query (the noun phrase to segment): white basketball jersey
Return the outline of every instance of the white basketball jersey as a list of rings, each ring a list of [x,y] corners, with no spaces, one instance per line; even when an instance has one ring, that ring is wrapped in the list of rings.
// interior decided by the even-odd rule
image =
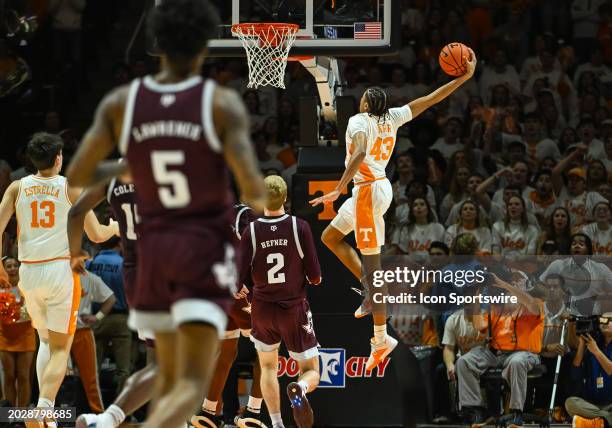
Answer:
[[[67,224],[68,212],[71,206],[67,192],[67,182],[65,177],[59,175],[47,178],[31,175],[21,179],[15,208],[18,224],[18,237],[19,261],[24,262],[37,262],[48,261],[61,258],[69,258],[69,246],[67,234]]]
[[[360,113],[350,118],[347,128],[346,135],[346,144],[347,150],[345,162],[346,167],[354,149],[352,141],[355,135],[359,132],[365,133],[367,142],[366,155],[354,178],[355,183],[369,182],[386,177],[385,170],[393,151],[395,145],[397,130],[404,124],[412,119],[412,113],[408,105],[402,107],[389,109],[388,113],[384,119],[369,115],[368,113]]]

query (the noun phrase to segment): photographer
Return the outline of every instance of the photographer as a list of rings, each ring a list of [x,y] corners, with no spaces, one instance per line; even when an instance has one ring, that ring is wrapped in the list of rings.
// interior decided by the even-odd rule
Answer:
[[[602,315],[599,319],[600,333],[594,334],[595,338],[590,334],[580,335],[578,348],[573,361],[574,374],[578,375],[583,387],[581,397],[571,397],[566,400],[565,405],[567,411],[573,418],[573,428],[604,428],[612,425],[612,311]]]
[[[509,407],[511,411],[507,423],[511,425],[523,426],[522,411],[526,400],[528,372],[540,363],[539,353],[541,348],[544,324],[543,302],[534,298],[518,287],[510,284],[491,272],[487,289],[489,295],[509,294],[516,297],[517,303],[491,305],[483,315],[478,307],[472,316],[473,324],[477,331],[489,334],[489,347],[477,346],[459,358],[455,364],[459,390],[459,405],[468,413],[471,424],[482,424],[485,419],[483,415],[483,402],[480,386],[480,376],[490,368],[503,367],[502,376],[510,387],[510,398]]]

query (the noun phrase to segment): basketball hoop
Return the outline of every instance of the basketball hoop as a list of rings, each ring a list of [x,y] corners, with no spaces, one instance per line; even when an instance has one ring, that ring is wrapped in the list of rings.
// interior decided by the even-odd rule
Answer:
[[[284,76],[289,51],[295,40],[300,25],[285,23],[242,23],[232,25],[232,34],[239,37],[246,52],[249,69],[249,88],[255,88],[268,85],[285,89]]]

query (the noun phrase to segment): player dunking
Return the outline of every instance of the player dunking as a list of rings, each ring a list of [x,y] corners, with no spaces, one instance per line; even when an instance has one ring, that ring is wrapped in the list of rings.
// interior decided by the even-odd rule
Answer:
[[[28,155],[38,172],[11,183],[4,195],[0,207],[0,238],[12,216],[16,212],[18,224],[19,258],[21,262],[19,287],[26,300],[26,307],[40,338],[40,344],[36,364],[40,392],[37,407],[53,407],[58,390],[64,378],[76,325],[76,320],[81,294],[79,277],[70,270],[69,246],[66,232],[68,213],[72,201],[78,197],[80,190],[68,188],[65,177],[59,175],[63,160],[62,152],[63,142],[59,136],[40,132],[33,136],[27,147]],[[91,241],[104,242],[118,232],[116,223],[106,226],[100,225],[92,211],[85,216],[85,229]],[[0,266],[0,282],[7,283],[8,278],[4,268]],[[42,422],[30,422],[31,426],[41,426]],[[56,426],[54,421],[48,421],[46,426]]]
[[[135,189],[128,174],[112,180],[108,186],[98,186],[85,190],[70,210],[68,222],[68,232],[73,272],[84,272],[84,260],[87,256],[81,252],[81,238],[85,213],[94,208],[106,198],[119,225],[123,258],[122,272],[128,305],[132,304],[135,285],[136,267],[137,260],[135,227],[138,222],[138,217],[135,199]],[[80,415],[76,422],[76,428],[118,428],[127,416],[131,414],[151,399],[156,371],[156,363],[152,360],[144,368],[130,376],[121,392],[113,404],[106,409],[103,414],[88,414]],[[149,340],[146,346],[150,346]]]
[[[224,332],[227,320],[225,312],[236,284],[231,222],[233,218],[233,198],[231,193],[228,166],[232,171],[242,192],[242,199],[257,211],[262,209],[263,184],[249,137],[248,117],[241,99],[235,92],[217,87],[213,81],[201,79],[200,70],[205,57],[207,42],[217,27],[219,20],[217,12],[207,0],[174,0],[160,4],[150,14],[149,27],[161,52],[161,71],[156,75],[134,80],[131,84],[113,91],[101,102],[92,126],[74,157],[68,172],[68,180],[88,187],[104,176],[98,164],[117,146],[127,158],[134,183],[139,216],[137,276],[133,310],[130,314],[130,325],[135,329],[154,330],[158,371],[154,406],[144,426],[165,428],[181,426],[196,410],[207,389],[214,368],[219,336]]]
[[[367,88],[360,102],[360,113],[350,118],[346,133],[347,151],[345,163],[346,169],[335,190],[311,201],[312,206],[335,201],[340,195],[342,190],[353,180],[354,184],[351,197],[343,203],[336,216],[322,234],[322,240],[325,244],[356,277],[362,281],[367,298],[355,315],[360,316],[371,308],[374,324],[374,337],[371,341],[371,353],[366,366],[366,370],[371,370],[396,347],[398,341],[387,335],[386,328],[387,314],[385,304],[373,304],[370,298],[369,287],[372,273],[380,268],[380,254],[385,236],[384,215],[392,200],[392,187],[385,174],[385,169],[390,158],[396,141],[396,134],[399,127],[415,118],[428,108],[443,100],[473,76],[476,64],[476,57],[470,50],[472,59],[464,58],[467,64],[467,72],[428,95],[417,99],[402,107],[388,109],[387,104],[387,96],[383,89],[376,87]],[[344,237],[354,230],[357,246],[363,257],[363,264],[354,249],[344,241]]]
[[[318,285],[321,281],[321,272],[310,227],[306,222],[285,213],[283,206],[287,196],[287,185],[280,176],[268,176],[265,180],[267,199],[264,217],[253,222],[245,229],[240,242],[241,265],[240,270],[241,283],[246,283],[250,274],[253,284],[253,293],[251,309],[252,323],[251,341],[255,343],[261,367],[261,388],[274,428],[284,428],[281,416],[279,386],[277,374],[278,364],[278,349],[282,339],[291,357],[298,362],[300,369],[298,382],[289,383],[287,389],[298,428],[311,428],[313,423],[313,413],[306,395],[317,387],[319,380],[319,354],[309,305],[306,299],[306,287],[308,283]]]

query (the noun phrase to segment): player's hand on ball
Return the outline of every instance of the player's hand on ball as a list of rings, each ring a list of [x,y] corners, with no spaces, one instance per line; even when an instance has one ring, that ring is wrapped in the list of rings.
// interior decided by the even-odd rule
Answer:
[[[476,56],[472,49],[470,47],[469,49],[470,55],[468,55],[464,56],[465,65],[467,70],[464,76],[467,78],[471,78],[473,75],[476,69],[477,61]]]
[[[313,207],[322,204],[328,204],[334,202],[340,196],[340,192],[336,190],[333,191],[320,197],[314,199],[310,201],[310,203]]]
[[[71,261],[70,259],[71,268],[74,273],[81,274],[87,274],[86,270],[85,265],[86,260],[91,259],[88,253],[82,250],[79,254],[75,255],[71,255]]]

